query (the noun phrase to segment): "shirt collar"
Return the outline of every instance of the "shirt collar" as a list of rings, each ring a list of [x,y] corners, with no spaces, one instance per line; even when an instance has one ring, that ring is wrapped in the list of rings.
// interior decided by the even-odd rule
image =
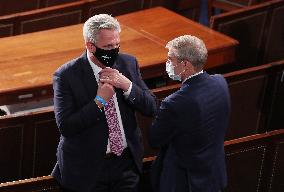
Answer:
[[[186,78],[182,83],[183,83],[189,79],[193,77],[203,73],[203,70],[201,70],[201,71],[191,75]]]
[[[87,58],[93,71],[96,78],[97,80],[99,77],[99,72],[103,69],[97,65],[91,60],[90,55],[90,53],[87,49]]]

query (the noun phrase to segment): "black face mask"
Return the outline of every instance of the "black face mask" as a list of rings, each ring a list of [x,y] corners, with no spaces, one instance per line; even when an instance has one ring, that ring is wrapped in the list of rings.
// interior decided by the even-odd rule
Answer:
[[[120,47],[109,50],[107,50],[99,48],[96,46],[95,46],[96,48],[96,52],[92,54],[101,62],[101,63],[107,67],[111,67],[113,66],[115,61],[117,58],[119,52],[119,48]]]

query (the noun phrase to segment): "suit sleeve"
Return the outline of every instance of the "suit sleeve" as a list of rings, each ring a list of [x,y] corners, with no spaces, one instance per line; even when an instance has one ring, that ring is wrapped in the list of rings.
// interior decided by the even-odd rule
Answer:
[[[54,101],[54,107],[56,122],[59,128],[61,134],[66,137],[71,136],[78,134],[91,127],[102,118],[103,118],[103,114],[93,100],[92,100],[80,109],[76,109],[76,104],[73,99],[71,89],[67,82],[67,78],[64,78],[63,74],[55,73],[53,77]]]
[[[128,95],[128,100],[133,107],[139,111],[144,115],[149,116],[153,116],[156,114],[157,106],[157,102],[156,98],[146,85],[141,76],[138,64],[136,58],[135,61],[135,66],[134,73],[135,73],[134,77],[135,77],[132,81],[132,86],[133,86],[129,96]]]
[[[155,148],[159,148],[169,144],[172,139],[177,133],[178,127],[177,129],[178,123],[178,118],[170,107],[170,106],[169,102],[164,100],[161,104],[160,108],[157,113],[157,115],[155,118],[149,131],[149,142],[151,147]]]

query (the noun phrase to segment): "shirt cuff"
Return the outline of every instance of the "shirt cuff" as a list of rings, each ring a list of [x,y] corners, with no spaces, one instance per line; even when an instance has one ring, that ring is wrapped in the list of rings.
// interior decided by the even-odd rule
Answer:
[[[132,88],[132,82],[131,82],[129,87],[127,91],[122,94],[126,97],[124,98],[128,98],[129,94],[130,95]]]

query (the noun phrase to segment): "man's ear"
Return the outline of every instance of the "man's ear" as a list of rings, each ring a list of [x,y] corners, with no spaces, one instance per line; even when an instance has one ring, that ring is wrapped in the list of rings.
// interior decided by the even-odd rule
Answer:
[[[188,70],[193,71],[194,69],[194,68],[190,61],[186,60],[184,62],[184,68],[185,66]]]
[[[92,44],[94,43],[89,42],[85,42],[85,45],[86,49],[90,50],[88,51],[92,53],[96,51],[96,47]]]
[[[183,63],[184,67],[188,67],[186,68],[191,67],[191,64],[188,60],[184,60]]]

